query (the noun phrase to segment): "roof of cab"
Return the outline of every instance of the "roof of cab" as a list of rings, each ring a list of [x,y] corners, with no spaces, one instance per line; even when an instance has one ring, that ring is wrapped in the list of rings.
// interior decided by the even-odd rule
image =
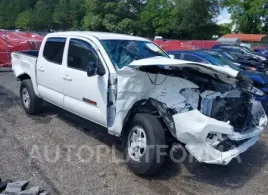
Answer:
[[[148,41],[150,40],[140,37],[138,37],[129,35],[113,33],[105,32],[101,32],[83,31],[72,31],[68,32],[59,32],[48,34],[49,37],[53,36],[78,36],[82,37],[93,36],[100,40],[129,40],[144,41]]]

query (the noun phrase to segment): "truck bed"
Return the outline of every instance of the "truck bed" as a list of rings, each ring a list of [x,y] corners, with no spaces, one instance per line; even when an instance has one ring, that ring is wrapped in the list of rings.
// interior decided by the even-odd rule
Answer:
[[[15,74],[19,74],[20,71],[18,70],[22,69],[26,72],[29,72],[25,70],[28,69],[36,70],[35,69],[35,67],[37,60],[39,52],[40,51],[25,51],[21,52],[14,52],[11,54],[12,60],[11,58],[12,68],[15,73]]]
[[[19,53],[23,54],[34,57],[38,57],[39,53],[39,50],[26,50],[28,51],[16,52]]]
[[[37,85],[36,80],[36,65],[38,57],[39,51],[25,51],[23,52],[13,52],[11,55],[12,59],[11,60],[12,65],[12,69],[15,75],[18,79],[27,75],[32,80],[34,89],[37,95],[38,95]]]

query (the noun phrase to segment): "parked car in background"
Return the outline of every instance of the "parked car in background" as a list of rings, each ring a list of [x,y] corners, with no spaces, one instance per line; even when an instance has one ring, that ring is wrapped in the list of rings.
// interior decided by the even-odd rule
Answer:
[[[216,51],[212,50],[198,50],[196,51],[169,51],[168,54],[170,54],[174,55],[176,59],[180,59],[194,62],[205,63],[217,66],[226,66],[226,65],[240,72],[240,75],[242,75],[250,79],[254,82],[254,86],[259,90],[256,90],[255,97],[258,100],[264,102],[265,106],[266,106],[268,99],[268,75],[265,73],[254,71],[244,71],[243,67],[241,68],[240,66],[236,65],[230,61],[226,58],[220,53]]]
[[[236,54],[237,55],[245,56],[248,57],[248,60],[254,62],[260,62],[266,65],[268,65],[268,61],[266,57],[258,55],[249,49],[249,48],[241,46],[235,45],[221,44],[219,44],[214,46],[210,49],[220,49],[224,50],[229,51]]]
[[[218,49],[214,49],[212,50],[206,50],[209,51],[215,51],[221,54],[230,61],[234,64],[239,66],[241,69],[246,70],[251,70],[255,71],[267,73],[268,69],[263,63],[254,61],[250,61],[250,58],[245,56],[237,55],[229,51]]]
[[[253,51],[258,55],[264,56],[264,57],[268,58],[268,48],[258,49],[258,48]]]
[[[205,50],[197,50],[195,51],[168,51],[167,53],[171,55],[174,55],[176,59],[178,59],[195,62],[208,64],[222,66],[227,65],[234,69],[239,70],[237,71],[243,70],[238,68],[242,65],[238,64],[235,64],[230,61],[227,59],[221,54],[215,51]]]
[[[233,63],[224,55],[223,55],[219,52],[212,50],[206,50],[203,52],[205,52],[216,58],[218,58],[225,61],[226,64],[235,69],[239,71],[241,75],[245,76],[253,81],[254,81],[254,86],[262,91],[262,92],[266,94],[264,96],[261,92],[259,95],[256,95],[256,99],[262,101],[268,101],[268,75],[263,71],[254,70],[245,68],[245,66],[241,66],[241,64]],[[236,67],[232,66],[234,65],[238,66]],[[223,59],[226,58],[225,60]],[[265,104],[267,104],[266,102]]]
[[[158,170],[163,163],[168,146],[176,145],[183,146],[200,162],[225,165],[257,142],[267,122],[267,117],[259,101],[252,98],[257,91],[250,80],[240,77],[239,72],[227,66],[221,67],[208,64],[172,59],[160,48],[149,40],[144,38],[112,33],[90,32],[63,32],[50,34],[45,37],[39,51],[35,53],[19,52],[12,53],[12,68],[16,77],[21,81],[20,94],[22,105],[27,114],[35,114],[42,111],[42,100],[50,102],[64,109],[91,121],[95,122],[106,128],[111,135],[122,136],[124,155],[130,168],[138,175],[152,174]],[[174,69],[161,69],[158,65],[169,66]]]
[[[231,63],[236,66],[245,71],[251,70],[265,73],[268,69],[268,68],[265,68],[264,64],[257,62],[250,61],[246,58],[241,57],[239,58],[231,52],[219,49],[214,49],[212,50],[199,50],[210,54],[213,56],[217,57],[217,56],[226,60],[228,60],[228,63]]]

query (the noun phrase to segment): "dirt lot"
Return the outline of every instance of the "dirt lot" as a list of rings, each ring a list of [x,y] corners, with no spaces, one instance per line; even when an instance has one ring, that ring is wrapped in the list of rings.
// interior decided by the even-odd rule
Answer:
[[[227,166],[217,166],[201,164],[196,162],[190,164],[187,159],[184,163],[177,164],[168,159],[159,173],[153,176],[141,178],[135,175],[129,171],[125,163],[120,162],[112,163],[114,152],[111,151],[115,145],[115,155],[117,159],[122,159],[121,146],[121,140],[108,134],[106,130],[98,126],[51,105],[46,105],[43,113],[37,116],[27,116],[20,105],[18,93],[19,91],[19,83],[10,72],[0,72],[0,178],[5,179],[10,178],[15,180],[22,179],[30,180],[32,185],[39,185],[52,194],[78,194],[167,194],[240,194],[248,195],[257,194],[267,194],[268,190],[268,133],[264,134],[258,144],[241,156],[242,164],[238,163],[236,160]],[[111,150],[108,155],[101,157],[98,162],[96,158],[88,162],[82,162],[76,157],[77,149],[84,145],[91,146],[95,151],[100,145]],[[83,160],[87,158],[88,152],[81,153]],[[60,154],[58,160],[52,160],[58,152]],[[68,145],[72,145],[73,149],[68,150]],[[50,156],[50,162],[46,157]]]

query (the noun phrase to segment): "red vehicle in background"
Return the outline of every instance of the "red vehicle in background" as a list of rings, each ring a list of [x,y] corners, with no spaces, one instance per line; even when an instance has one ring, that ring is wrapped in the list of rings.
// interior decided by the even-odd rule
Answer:
[[[215,45],[220,44],[220,42],[212,40],[193,40],[189,41],[181,40],[167,40],[161,39],[163,40],[156,39],[158,40],[154,40],[154,43],[160,46],[163,50],[167,51],[176,50],[189,50],[206,49],[210,49]]]
[[[0,30],[0,67],[9,66],[10,64],[11,57],[11,53],[15,51],[35,50],[39,50],[41,43],[43,39],[43,36],[37,34],[21,32],[13,32],[2,30]]]

